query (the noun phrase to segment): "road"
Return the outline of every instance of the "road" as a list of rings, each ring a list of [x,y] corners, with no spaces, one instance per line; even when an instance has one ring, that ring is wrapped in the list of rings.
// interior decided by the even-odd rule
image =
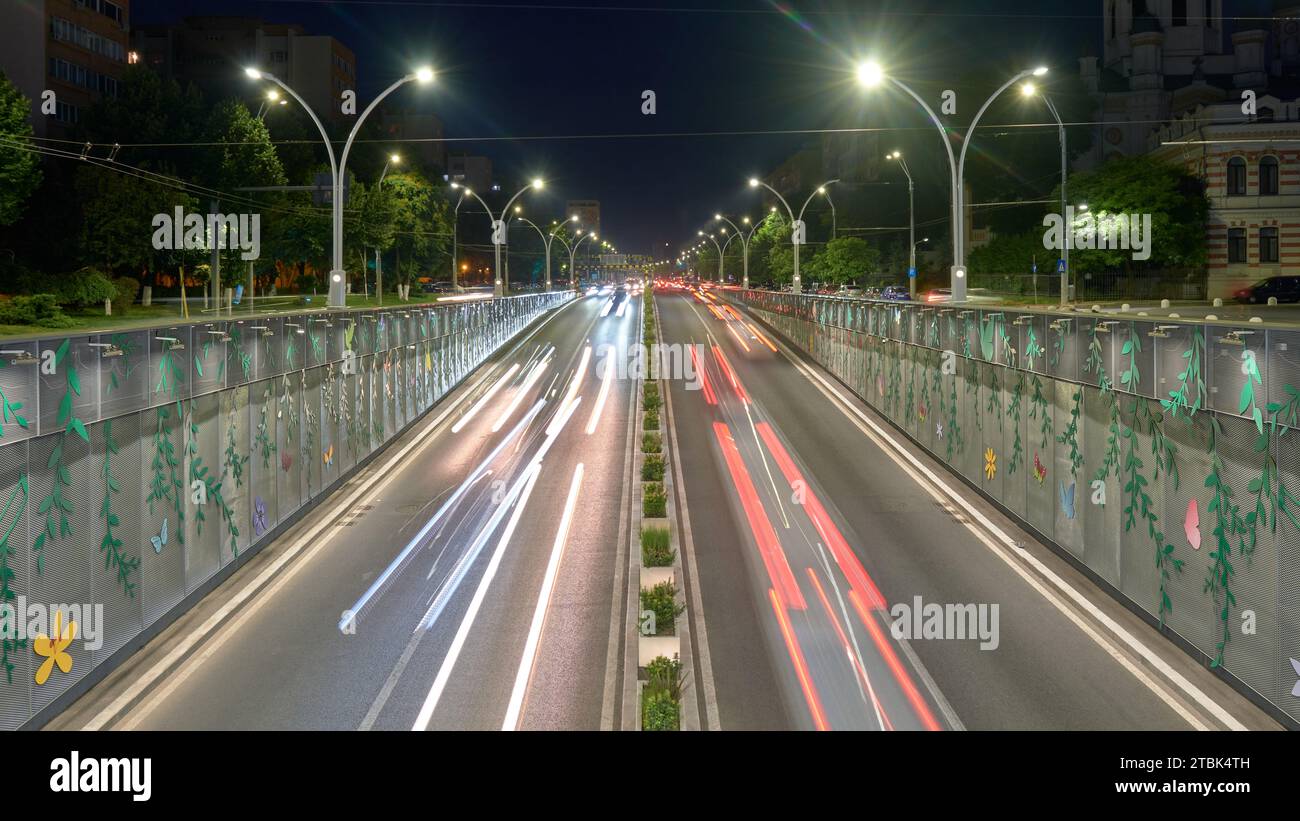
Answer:
[[[633,341],[640,322],[638,298],[615,312],[608,297],[588,297],[569,304],[475,376],[369,467],[262,553],[51,725],[159,729],[600,729],[605,715],[617,715],[619,668],[621,635],[609,628],[625,605],[615,585],[615,566],[626,553],[625,518],[632,381],[599,378],[596,357],[601,345]],[[239,594],[281,558],[288,564],[241,608]],[[199,647],[180,666],[158,673],[169,649],[192,641]],[[202,624],[215,617],[220,626],[204,633]]]
[[[1021,543],[1046,574],[995,543],[972,519],[935,494],[924,469],[907,462],[898,449],[929,462],[814,366],[778,349],[776,336],[737,310],[679,291],[657,295],[662,342],[698,345],[699,390],[684,378],[672,381],[669,390],[686,487],[685,506],[694,537],[698,577],[722,728],[913,729],[1167,729],[1228,726],[1277,727],[1267,717],[1185,656],[1089,581],[977,498],[973,509]],[[991,605],[998,607],[993,641],[924,639],[898,640],[891,634],[888,610],[900,603],[913,607],[924,604],[985,606],[968,636],[994,624]],[[1171,664],[1206,700],[1155,679],[1147,670]],[[1140,651],[1118,640],[1107,622],[1137,639]],[[1062,595],[1052,576],[1083,595],[1079,602]]]

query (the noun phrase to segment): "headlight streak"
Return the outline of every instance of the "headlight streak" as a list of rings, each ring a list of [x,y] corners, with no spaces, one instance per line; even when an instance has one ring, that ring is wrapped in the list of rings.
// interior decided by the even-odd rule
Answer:
[[[564,399],[560,407],[562,411],[572,403],[583,381],[592,356],[592,346],[587,345]],[[557,414],[556,418],[548,429],[546,434],[551,435],[557,430],[556,424],[563,414]]]
[[[600,390],[586,429],[586,435],[594,434],[604,409],[615,373],[616,367],[607,361]]]
[[[627,297],[621,302],[616,313],[616,318],[624,318],[627,313],[627,309],[631,302],[631,298]]]
[[[747,344],[736,330],[734,324],[729,324],[725,327],[731,332],[733,336],[745,352],[750,352],[750,346]]]
[[[518,389],[514,398],[502,414],[497,419],[492,428],[493,433],[498,432],[513,414],[533,386],[545,371],[549,364],[551,356],[548,354],[545,358],[534,365]]]
[[[512,731],[518,729],[522,718],[523,703],[536,662],[537,653],[554,589],[554,585],[563,556],[584,473],[584,463],[578,463],[575,468],[567,500],[537,601],[525,646],[522,654],[511,697],[501,730]]]
[[[563,420],[555,437],[549,434],[497,511],[481,532],[475,543],[458,564],[456,571],[457,577],[446,586],[415,630],[431,629],[452,597],[478,554],[507,511],[514,505],[514,512],[476,589],[475,594],[444,659],[413,727],[414,731],[426,729],[484,598],[538,476],[543,460],[578,407],[582,397],[578,397],[569,407],[561,410],[558,417]]]
[[[545,401],[539,401],[467,478],[412,539],[358,600],[346,613],[350,615],[340,620],[338,627],[342,633],[354,625],[365,607],[421,543],[434,527],[486,470],[501,452],[523,431],[544,405]]]
[[[614,300],[611,297],[604,305],[599,314],[599,318],[603,318],[608,316],[612,309]]]
[[[426,730],[442,693],[459,656],[491,582],[500,564],[504,551],[523,512],[540,472],[540,463],[534,462],[528,468],[481,536],[478,542],[480,546],[499,522],[499,517],[513,505],[514,510],[479,584],[435,678],[412,728],[417,731]]]
[[[519,363],[513,363],[504,375],[495,382],[492,386],[456,423],[451,429],[452,434],[460,432],[477,414],[513,377],[520,367]]]

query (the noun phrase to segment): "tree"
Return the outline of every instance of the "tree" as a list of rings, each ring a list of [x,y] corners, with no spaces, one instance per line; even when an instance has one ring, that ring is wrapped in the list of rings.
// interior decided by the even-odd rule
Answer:
[[[40,184],[42,177],[35,151],[24,148],[33,146],[31,139],[33,131],[29,121],[30,102],[8,79],[0,70],[0,225],[12,225],[22,214],[27,200]]]
[[[194,199],[181,191],[98,165],[81,165],[76,171],[74,188],[82,213],[80,248],[84,261],[108,271],[134,274],[178,261],[170,251],[156,251],[151,242],[153,217],[160,213],[172,215],[176,206],[191,210],[196,206]]]
[[[1088,203],[1090,214],[1151,214],[1150,260],[1134,261],[1130,250],[1080,250],[1071,252],[1070,265],[1074,272],[1086,272],[1204,266],[1207,258],[1205,225],[1209,207],[1203,181],[1185,168],[1146,156],[1113,158],[1097,170],[1070,178],[1069,189],[1071,201]],[[1059,199],[1059,185],[1053,196]]]
[[[857,282],[878,270],[881,253],[859,237],[842,237],[830,241],[806,266],[801,265],[801,274],[806,280],[838,284]]]

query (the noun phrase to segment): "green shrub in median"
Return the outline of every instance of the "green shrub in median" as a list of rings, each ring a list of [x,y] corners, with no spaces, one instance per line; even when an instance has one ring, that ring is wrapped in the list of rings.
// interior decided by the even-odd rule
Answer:
[[[681,661],[660,656],[651,661],[646,668],[647,681],[642,690],[641,709],[642,729],[648,731],[675,731],[680,729],[679,717],[680,713],[681,671]]]
[[[653,568],[671,567],[677,555],[671,546],[670,534],[668,529],[660,527],[642,528],[641,535],[642,563],[644,567]]]
[[[657,411],[650,410],[645,413],[644,418],[643,429],[647,431],[658,431],[660,428],[660,418]]]
[[[657,411],[662,405],[658,384],[654,382],[646,382],[643,389],[643,405],[646,411]]]
[[[642,695],[642,730],[647,731],[679,731],[680,705],[666,693],[659,691],[645,691]]]
[[[667,514],[666,509],[666,496],[662,483],[646,483],[644,487],[643,500],[643,518],[665,518]]]
[[[642,445],[642,452],[646,454],[658,454],[662,452],[662,441],[661,437],[658,433],[648,432],[643,434]]]
[[[642,481],[647,482],[662,482],[665,474],[665,463],[662,456],[653,454],[649,454],[644,457],[641,474]]]
[[[675,635],[675,619],[685,610],[684,606],[677,604],[676,597],[677,589],[674,581],[664,581],[649,589],[640,590],[641,610],[654,612],[655,635]]]

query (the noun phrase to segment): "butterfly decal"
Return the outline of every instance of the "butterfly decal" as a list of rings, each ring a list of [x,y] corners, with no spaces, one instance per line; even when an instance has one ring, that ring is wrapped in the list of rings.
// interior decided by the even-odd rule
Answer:
[[[268,528],[268,520],[266,506],[261,496],[255,497],[253,522],[256,535],[262,535]]]
[[[1200,529],[1199,512],[1196,500],[1194,497],[1189,502],[1184,521],[1184,531],[1189,544],[1194,550],[1199,550],[1201,545],[1202,539]]]
[[[1068,489],[1063,481],[1059,482],[1061,506],[1067,518],[1071,520],[1075,519],[1076,513],[1075,505],[1076,483],[1071,482]]]
[[[293,457],[291,453],[286,450],[281,452],[281,467],[284,472],[289,472],[293,463]]]
[[[1033,473],[1035,478],[1040,485],[1044,483],[1047,473],[1046,467],[1042,463],[1038,454],[1036,453],[1034,457]]]
[[[329,448],[322,452],[323,465],[327,466],[333,466],[334,450],[334,445],[331,444]]]
[[[156,554],[160,554],[163,548],[168,542],[168,519],[164,518],[158,535],[150,537],[150,541]]]
[[[938,439],[943,439],[944,435],[944,429],[942,423],[936,423],[936,435]]]

